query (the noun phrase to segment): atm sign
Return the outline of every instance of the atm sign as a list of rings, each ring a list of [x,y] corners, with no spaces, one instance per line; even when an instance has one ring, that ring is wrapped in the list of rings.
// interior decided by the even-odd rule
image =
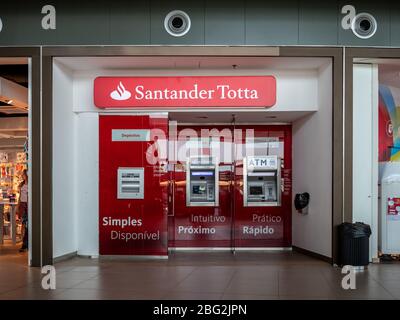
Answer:
[[[250,169],[258,168],[265,169],[276,169],[278,164],[278,161],[277,156],[268,156],[266,157],[249,157],[247,161],[247,167]]]

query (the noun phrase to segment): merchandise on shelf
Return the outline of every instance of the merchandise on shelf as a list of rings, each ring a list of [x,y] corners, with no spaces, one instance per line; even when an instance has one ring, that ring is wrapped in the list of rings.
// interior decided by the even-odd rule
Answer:
[[[27,169],[26,156],[26,152],[11,152],[7,153],[3,152],[0,152],[0,201],[7,201],[14,202],[18,201],[19,197],[19,185],[22,180],[22,174],[25,169]]]
[[[6,239],[9,239],[10,235],[11,221],[11,214],[12,206],[19,201],[19,186],[22,181],[22,174],[25,169],[27,169],[27,156],[25,152],[9,151],[11,152],[0,152],[0,200],[3,204],[3,208],[2,217],[0,212],[0,218],[3,219],[4,233]],[[22,235],[22,217],[18,216],[18,212],[16,212],[16,229],[17,241],[21,241]]]

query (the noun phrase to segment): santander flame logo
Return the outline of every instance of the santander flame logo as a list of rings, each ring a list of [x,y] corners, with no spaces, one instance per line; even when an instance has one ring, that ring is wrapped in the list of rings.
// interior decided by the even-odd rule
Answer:
[[[117,100],[119,101],[124,100],[128,100],[131,96],[131,92],[125,89],[125,88],[121,81],[120,80],[118,87],[117,85],[117,89],[111,92],[110,96],[113,100]]]

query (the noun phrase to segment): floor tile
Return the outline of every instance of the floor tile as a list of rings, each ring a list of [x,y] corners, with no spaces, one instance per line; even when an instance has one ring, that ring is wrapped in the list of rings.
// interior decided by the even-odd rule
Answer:
[[[286,278],[282,277],[279,278],[279,296],[314,297],[319,297],[323,298],[334,297],[334,292],[327,281],[320,275],[317,274],[312,276],[310,275],[305,276],[289,277]]]
[[[9,285],[0,285],[0,297],[1,299],[1,295],[7,292],[20,288],[21,286],[11,284]]]
[[[237,293],[239,294],[231,293],[224,293],[222,297],[222,300],[278,300],[279,298],[279,296],[275,295],[259,295],[249,294]]]
[[[129,291],[140,292],[144,291],[149,292],[153,291],[156,292],[161,290],[166,291],[171,290],[176,287],[178,282],[170,279],[165,279],[160,282],[158,281],[149,281],[149,279],[144,279],[132,281],[132,279],[125,279],[121,277],[113,279],[102,277],[100,278],[96,278],[80,282],[73,288],[80,289],[86,289],[109,290],[114,290]]]
[[[339,299],[346,299],[369,300],[391,300],[396,298],[388,289],[381,287],[367,287],[362,288],[358,287],[354,290],[350,290],[338,289],[335,290],[335,297]]]
[[[44,290],[40,288],[33,288],[23,287],[25,288],[20,288],[1,294],[0,297],[1,300],[47,300],[56,298],[58,294],[59,294],[65,289],[48,290]]]
[[[57,290],[47,291],[41,288],[42,275],[39,268],[27,267],[25,254],[20,255],[8,253],[0,256],[0,299],[153,299],[224,300],[323,299],[400,299],[400,265],[371,264],[366,271],[356,274],[356,290],[343,290],[341,286],[343,275],[340,268],[335,268],[324,262],[293,252],[273,252],[266,253],[238,252],[234,255],[226,252],[210,253],[198,253],[181,252],[171,254],[168,260],[143,260],[133,261],[102,259],[90,259],[78,257],[55,264],[57,275],[56,282]]]
[[[400,288],[388,288],[387,290],[394,299],[399,300],[400,300]]]
[[[397,279],[393,280],[377,280],[378,283],[382,286],[388,289],[392,289],[396,290],[396,289],[400,290],[400,279]]]
[[[210,292],[182,292],[172,291],[174,292],[169,292],[161,298],[163,299],[168,300],[217,300],[221,299],[221,294]]]
[[[321,296],[317,295],[311,295],[305,294],[307,295],[283,295],[279,296],[279,300],[321,300],[332,300],[336,299],[336,297],[332,295],[325,295]]]
[[[196,293],[202,292],[223,293],[227,287],[229,283],[229,279],[223,279],[221,280],[197,277],[195,278],[189,278],[181,282],[175,289],[176,291],[191,292],[198,292]]]
[[[153,293],[143,292],[138,292],[123,290],[108,290],[86,289],[81,289],[73,288],[71,289],[67,289],[59,295],[57,295],[56,299],[67,300],[142,300],[161,299],[163,293],[151,292]]]
[[[264,295],[279,295],[279,289],[278,278],[271,280],[267,280],[259,279],[261,280],[253,279],[232,279],[228,286],[225,290],[225,293],[239,293],[243,294]]]

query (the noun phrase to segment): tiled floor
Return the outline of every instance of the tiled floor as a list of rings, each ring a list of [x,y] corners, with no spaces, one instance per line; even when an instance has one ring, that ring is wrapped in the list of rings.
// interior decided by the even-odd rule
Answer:
[[[367,271],[357,275],[357,289],[346,291],[341,288],[342,275],[339,269],[333,267],[326,263],[292,252],[248,253],[238,253],[234,255],[227,253],[173,253],[168,260],[149,260],[145,261],[119,260],[102,260],[82,258],[76,258],[56,264],[57,277],[56,290],[46,291],[41,288],[41,275],[39,269],[26,267],[26,255],[0,249],[0,299],[208,299],[212,300],[223,299],[400,299],[400,264],[389,264],[371,265]]]

